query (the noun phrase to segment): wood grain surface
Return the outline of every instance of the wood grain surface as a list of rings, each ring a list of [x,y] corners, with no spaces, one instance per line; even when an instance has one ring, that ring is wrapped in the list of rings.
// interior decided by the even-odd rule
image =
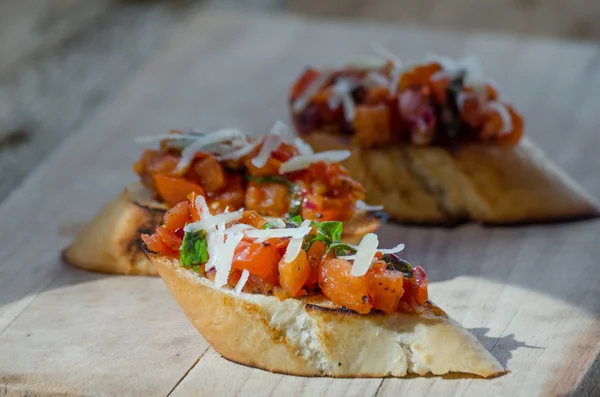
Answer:
[[[124,395],[155,396],[284,394],[289,395],[496,395],[529,396],[599,395],[600,312],[599,221],[530,227],[490,228],[469,225],[453,229],[413,228],[385,225],[379,233],[384,246],[400,241],[407,243],[405,258],[429,271],[431,298],[472,332],[512,372],[494,380],[428,378],[369,380],[301,378],[274,374],[229,363],[214,353],[186,320],[158,278],[99,276],[70,268],[60,261],[60,251],[88,219],[124,186],[135,179],[130,167],[140,151],[131,141],[135,136],[161,133],[172,127],[240,127],[252,133],[264,133],[276,119],[287,119],[285,101],[289,83],[307,63],[334,64],[367,52],[372,41],[379,41],[404,58],[416,58],[432,51],[457,58],[471,53],[481,58],[487,72],[527,117],[527,133],[594,196],[600,198],[597,111],[600,107],[600,51],[597,46],[508,36],[466,35],[448,32],[279,17],[212,12],[195,16],[158,56],[75,134],[60,145],[0,207],[0,395]]]

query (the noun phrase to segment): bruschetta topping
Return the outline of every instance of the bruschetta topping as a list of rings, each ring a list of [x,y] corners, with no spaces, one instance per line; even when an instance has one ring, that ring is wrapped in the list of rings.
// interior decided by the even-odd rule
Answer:
[[[225,212],[218,215],[211,215],[203,196],[191,192],[187,201],[179,203],[166,213],[163,224],[151,235],[141,235],[149,251],[179,259],[181,266],[212,280],[216,287],[230,288],[237,292],[258,293],[276,296],[281,299],[296,298],[312,294],[323,294],[335,304],[363,314],[378,310],[390,313],[396,311],[417,311],[427,299],[427,277],[420,267],[414,267],[396,255],[405,247],[402,243],[392,249],[379,249],[376,234],[367,234],[357,246],[343,243],[341,239],[343,228],[342,222],[302,220],[301,216],[285,219],[276,218],[268,221],[254,211]],[[184,230],[183,238],[176,233]]]
[[[299,215],[307,219],[348,221],[355,213],[357,200],[365,199],[365,189],[350,177],[347,171],[339,163],[351,154],[347,151],[333,151],[314,154],[309,146],[299,138],[292,136],[287,126],[278,121],[267,135],[255,141],[236,129],[225,129],[212,132],[188,132],[174,131],[170,134],[159,136],[160,148],[156,150],[145,150],[134,168],[144,186],[154,193],[156,198],[171,207],[184,200],[189,193],[193,192],[205,198],[210,212],[215,214],[224,212],[226,207],[231,213],[242,208],[255,211],[263,216],[288,217]],[[153,142],[153,137],[143,137],[137,141],[143,143]],[[210,223],[206,219],[196,227],[205,227]],[[225,218],[235,215],[229,214]]]
[[[485,79],[480,63],[475,57],[455,62],[448,58],[429,56],[423,61],[406,65],[386,50],[381,52],[387,59],[379,65],[363,66],[350,65],[335,71],[308,68],[291,87],[290,106],[296,128],[302,135],[321,130],[351,136],[359,147],[376,147],[390,144],[445,145],[457,142],[474,142],[500,144],[516,144],[523,134],[523,120],[510,105],[499,99],[497,88]]]

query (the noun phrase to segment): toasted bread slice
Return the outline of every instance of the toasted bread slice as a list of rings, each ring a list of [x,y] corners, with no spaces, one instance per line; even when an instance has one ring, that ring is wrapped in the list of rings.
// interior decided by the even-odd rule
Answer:
[[[402,146],[377,149],[363,149],[351,146],[347,139],[324,132],[315,132],[304,138],[318,151],[340,149],[352,149],[352,156],[343,163],[354,178],[367,189],[367,201],[371,204],[381,204],[392,219],[407,223],[436,224],[451,224],[467,220],[488,224],[525,224],[564,221],[597,217],[599,213],[597,204],[579,185],[550,160],[533,142],[524,137],[516,146],[503,146],[466,144],[451,148],[432,146]]]
[[[66,262],[86,270],[107,273],[133,275],[146,275],[153,276],[157,275],[146,255],[142,252],[140,235],[144,233],[152,234],[156,228],[161,222],[167,206],[152,199],[150,192],[139,183],[134,183],[117,196],[92,219],[77,236],[71,245],[63,251],[63,257]],[[352,220],[345,222],[343,240],[352,243],[359,241],[364,234],[375,231],[379,226],[380,222],[377,218],[370,216],[363,212],[357,212]]]
[[[279,373],[307,376],[355,377],[402,377],[412,374],[424,375],[429,374],[467,373],[485,377],[493,377],[506,372],[500,363],[482,346],[476,338],[431,302],[427,302],[421,314],[394,313],[390,315],[378,312],[363,315],[335,306],[322,295],[301,299],[286,299],[281,301],[276,297],[242,292],[237,294],[230,288],[216,288],[210,280],[180,266],[178,261],[148,252],[154,266],[192,323],[216,351],[229,360]]]

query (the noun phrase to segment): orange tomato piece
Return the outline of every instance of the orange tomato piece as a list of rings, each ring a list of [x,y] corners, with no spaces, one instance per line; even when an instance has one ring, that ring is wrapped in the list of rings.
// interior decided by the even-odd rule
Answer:
[[[365,277],[369,278],[370,287],[373,299],[373,308],[379,310],[389,313],[395,312],[398,304],[404,293],[403,282],[404,284],[404,277],[402,272],[391,270],[387,270],[387,265],[382,261],[377,261],[367,273]]]
[[[232,268],[242,270],[246,269],[253,275],[257,276],[266,282],[273,284],[277,284],[278,280],[278,264],[281,259],[281,255],[276,246],[276,245],[266,242],[256,243],[242,240],[235,250]]]
[[[387,143],[391,139],[390,116],[388,106],[382,105],[357,105],[353,124],[355,132],[354,138],[359,146],[364,148],[368,148]]]
[[[311,289],[317,286],[320,272],[320,266],[324,256],[326,248],[326,246],[323,242],[319,241],[314,241],[310,247],[307,252],[307,259],[312,272],[310,274],[304,286]]]
[[[267,222],[266,220],[255,211],[246,210],[248,211],[243,211],[242,216],[239,220],[239,222],[252,226],[258,229],[262,229]]]
[[[304,72],[296,81],[292,86],[290,92],[290,96],[292,100],[296,99],[299,96],[303,94],[306,89],[320,74],[320,72],[311,68],[307,68]]]
[[[230,211],[235,210],[244,206],[245,194],[246,193],[243,184],[242,177],[237,174],[227,174],[227,186],[209,200],[209,205],[212,213],[219,213],[224,211],[228,206]]]
[[[213,193],[225,187],[227,183],[223,169],[218,160],[212,155],[207,155],[193,163],[192,169],[194,173],[195,173],[203,188],[208,192]]]
[[[154,174],[153,177],[157,192],[164,202],[170,207],[174,206],[178,203],[186,200],[187,195],[193,192],[198,194],[205,195],[203,188],[198,185],[188,181],[181,177],[171,176],[160,174]]]
[[[178,229],[182,229],[190,220],[190,206],[188,201],[182,201],[177,204],[172,208],[167,211],[163,217],[163,227],[168,230],[174,232]]]
[[[179,251],[182,243],[182,238],[178,237],[174,232],[170,231],[165,228],[161,226],[157,226],[155,234],[159,236],[162,241],[170,248],[175,251]]]
[[[279,273],[279,282],[281,286],[291,297],[296,297],[308,279],[311,273],[311,268],[308,261],[306,251],[301,250],[294,260],[290,262],[285,262],[283,258],[280,261],[278,265]]]
[[[157,233],[150,235],[146,234],[142,234],[141,237],[142,241],[146,244],[149,250],[156,253],[171,257],[177,257],[179,256],[178,252],[170,248],[161,238]]]
[[[248,157],[244,163],[246,167],[249,174],[253,176],[264,176],[279,175],[279,167],[283,162],[272,157],[269,157],[265,165],[261,167],[256,167],[251,161],[253,157]]]
[[[342,306],[361,314],[365,314],[370,312],[373,305],[373,300],[371,296],[369,279],[365,277],[358,277],[350,275],[351,269],[351,265],[348,261],[337,258],[327,258],[322,263],[319,278],[319,285],[324,295],[337,305]]]
[[[192,222],[196,222],[200,220],[200,215],[198,210],[196,206],[196,199],[198,195],[195,191],[187,195],[187,197],[189,201],[189,205],[190,217],[192,221]]]
[[[283,216],[289,210],[290,200],[288,187],[279,183],[259,183],[251,182],[248,186],[246,193],[245,206],[248,210],[253,210],[265,216]]]
[[[413,86],[424,86],[428,85],[430,81],[432,76],[443,69],[438,63],[429,63],[431,64],[417,66],[414,68],[402,74],[401,78],[399,79],[399,83],[397,92],[403,91]]]
[[[518,143],[521,138],[523,134],[523,130],[524,124],[523,118],[516,112],[512,106],[506,105],[506,108],[511,116],[512,130],[509,134],[499,136],[496,141],[500,144],[514,144]]]

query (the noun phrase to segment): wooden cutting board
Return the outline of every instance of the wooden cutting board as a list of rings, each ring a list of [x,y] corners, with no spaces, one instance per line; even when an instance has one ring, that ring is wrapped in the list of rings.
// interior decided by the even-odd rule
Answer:
[[[109,199],[135,178],[130,168],[141,150],[131,142],[135,136],[162,133],[172,127],[239,127],[256,134],[265,132],[277,118],[287,120],[286,97],[289,84],[307,63],[334,65],[366,52],[376,40],[406,59],[420,57],[431,51],[454,57],[474,54],[481,58],[485,68],[527,118],[527,134],[598,199],[600,195],[597,114],[600,107],[600,50],[594,45],[506,36],[468,36],[410,28],[310,21],[281,16],[244,15],[212,12],[195,15],[173,42],[83,128],[60,145],[0,207],[0,395],[134,395],[138,396],[245,395],[461,395],[562,396],[571,393],[598,395],[600,379],[600,221],[512,228],[484,228],[472,224],[452,229],[414,228],[386,225],[380,232],[383,246],[402,241],[408,245],[404,257],[428,270],[431,298],[478,337],[486,348],[512,372],[494,380],[427,378],[399,379],[320,379],[278,375],[234,364],[217,355],[187,321],[159,278],[105,276],[72,269],[61,261],[60,252],[80,229]]]

